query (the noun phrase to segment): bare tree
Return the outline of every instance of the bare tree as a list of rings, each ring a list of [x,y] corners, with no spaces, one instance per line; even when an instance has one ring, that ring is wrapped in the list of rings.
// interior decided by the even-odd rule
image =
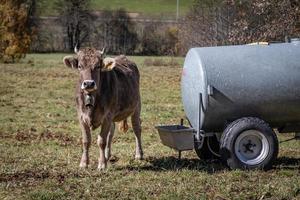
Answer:
[[[138,36],[136,32],[136,25],[128,14],[125,9],[120,9],[113,11],[105,10],[102,12],[100,17],[102,18],[101,22],[98,26],[99,28],[98,32],[100,38],[103,38],[103,45],[108,47],[109,53],[124,54],[133,54],[139,41]]]
[[[218,0],[195,0],[195,1],[189,12],[183,20],[181,21],[179,31],[181,45],[183,48],[183,53],[188,49],[192,47],[199,46],[214,46],[222,44],[227,38],[227,31],[229,24],[227,9],[224,7],[222,7],[222,1]]]
[[[228,44],[243,44],[258,41],[283,41],[285,36],[300,37],[300,0],[249,0],[245,1],[237,0],[215,0],[211,1],[203,0],[196,0],[194,5],[182,23],[180,30],[180,37],[184,51],[195,46],[212,46]]]
[[[284,41],[285,36],[298,37],[300,36],[299,26],[300,18],[300,0],[254,0],[242,2],[242,3],[236,0],[230,0],[227,5],[233,14],[232,19],[233,23],[229,35],[229,41],[235,43],[247,43],[257,41]]]
[[[72,51],[76,44],[79,48],[83,42],[87,41],[90,33],[93,27],[92,26],[92,16],[89,10],[90,2],[90,0],[58,0],[55,5],[60,14],[60,20],[61,22],[65,28],[66,33],[68,41],[68,48],[71,52]]]

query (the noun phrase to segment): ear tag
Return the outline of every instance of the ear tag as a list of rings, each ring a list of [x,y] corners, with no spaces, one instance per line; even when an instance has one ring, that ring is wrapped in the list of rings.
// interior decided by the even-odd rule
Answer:
[[[102,69],[102,71],[109,71],[113,70],[113,69],[115,66],[116,65],[115,60],[114,58],[108,58],[110,57],[106,58],[103,60],[104,66]]]

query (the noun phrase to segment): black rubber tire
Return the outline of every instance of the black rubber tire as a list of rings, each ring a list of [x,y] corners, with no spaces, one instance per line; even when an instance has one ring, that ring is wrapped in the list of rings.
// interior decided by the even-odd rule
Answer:
[[[208,146],[209,145],[210,145],[210,147],[215,153],[219,154],[220,146],[219,142],[216,136],[214,135],[215,136],[206,137],[204,138],[204,142],[202,147],[203,148],[199,149],[195,146],[195,150],[197,155],[200,159],[205,160],[219,159],[219,157],[213,154],[210,150]],[[208,143],[209,141],[209,144]]]
[[[232,169],[268,169],[272,167],[272,162],[277,158],[278,152],[278,140],[276,135],[271,127],[267,123],[262,120],[258,118],[250,117],[245,118],[241,118],[229,124],[224,131],[220,140],[220,152],[222,161],[228,166]],[[269,144],[269,151],[265,159],[259,163],[255,165],[249,165],[244,163],[240,160],[238,158],[235,154],[235,150],[234,149],[236,140],[239,135],[243,132],[249,130],[256,130],[263,134],[266,138]]]

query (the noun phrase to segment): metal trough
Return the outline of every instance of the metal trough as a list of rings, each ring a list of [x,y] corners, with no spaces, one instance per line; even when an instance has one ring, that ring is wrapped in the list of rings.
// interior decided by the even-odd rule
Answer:
[[[194,149],[194,129],[181,125],[170,125],[166,126],[156,126],[157,129],[159,133],[160,138],[163,144],[169,147],[179,151],[191,150]]]

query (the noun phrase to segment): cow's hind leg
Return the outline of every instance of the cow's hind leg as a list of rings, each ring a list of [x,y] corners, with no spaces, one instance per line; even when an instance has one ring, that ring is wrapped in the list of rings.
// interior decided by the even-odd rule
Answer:
[[[107,143],[107,137],[111,127],[111,122],[110,122],[107,121],[102,124],[100,134],[98,136],[97,145],[98,143],[100,153],[99,157],[99,161],[98,168],[100,170],[105,169],[107,166],[107,159],[105,157],[105,150]]]
[[[91,143],[91,134],[90,129],[86,124],[81,121],[80,120],[80,124],[82,133],[82,141],[83,151],[80,163],[79,167],[80,166],[82,168],[87,168],[89,163],[89,150]]]
[[[140,112],[141,108],[140,107],[140,103],[137,109],[136,109],[134,113],[131,117],[131,119],[133,130],[135,135],[136,145],[135,159],[142,160],[143,158],[143,153],[141,141],[141,125]]]
[[[111,145],[114,134],[115,128],[115,124],[113,123],[112,122],[110,130],[107,137],[107,144],[105,150],[105,157],[107,161],[110,159],[111,153]]]

